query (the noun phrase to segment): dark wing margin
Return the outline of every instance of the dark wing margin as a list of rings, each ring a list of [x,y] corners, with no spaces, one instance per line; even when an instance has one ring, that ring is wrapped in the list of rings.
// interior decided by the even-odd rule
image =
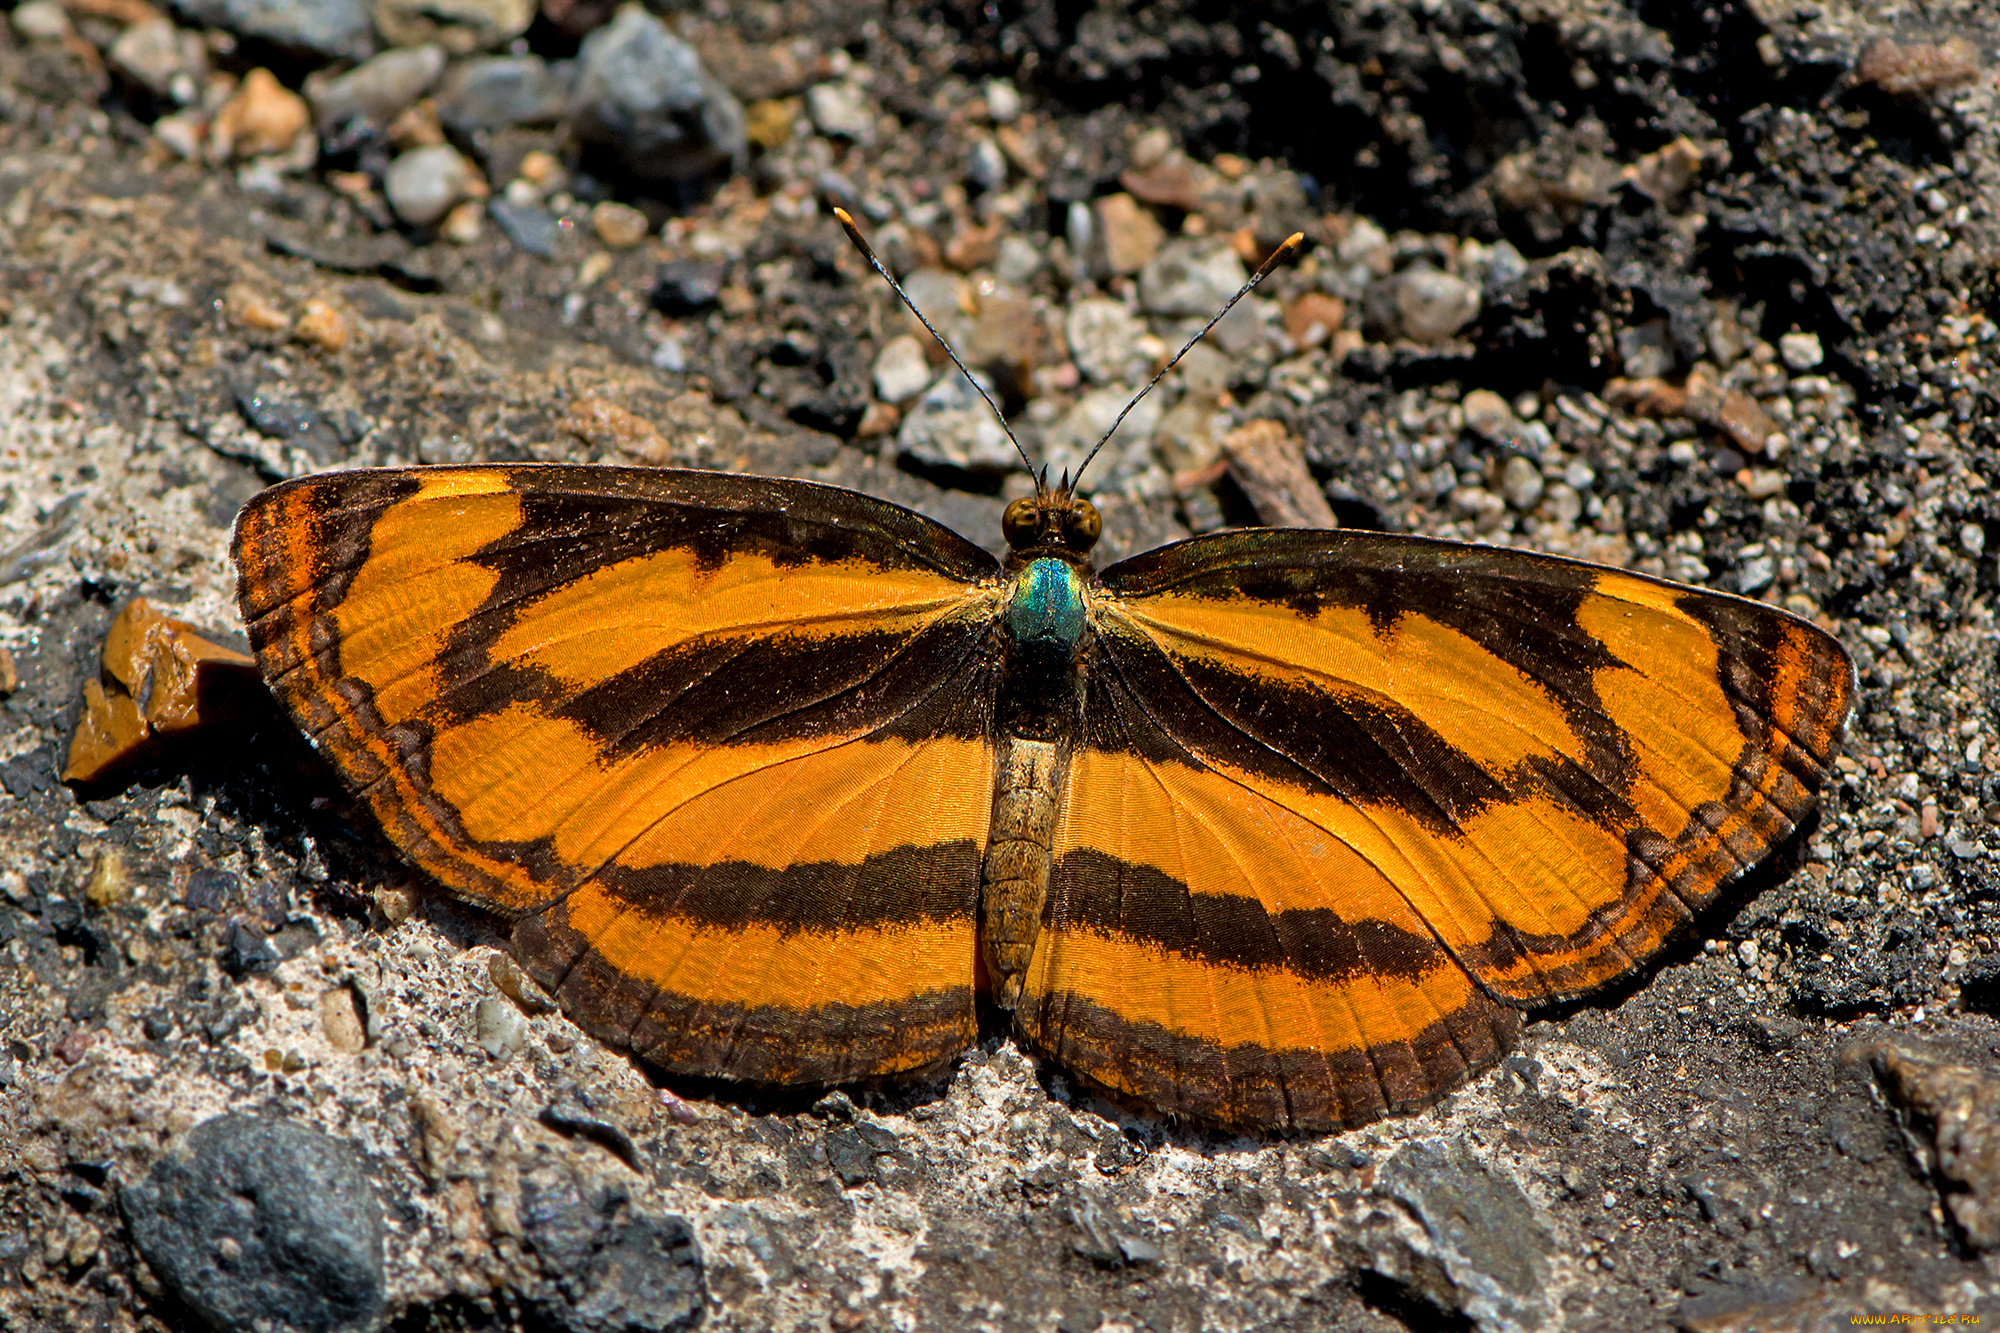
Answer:
[[[589,1030],[685,1073],[819,1083],[936,1063],[970,1041],[977,870],[990,800],[993,560],[976,546],[909,511],[832,487],[721,474],[551,465],[400,469],[333,474],[283,484],[253,499],[239,518],[235,546],[244,619],[271,687],[412,860],[467,897],[515,917],[522,958]]]

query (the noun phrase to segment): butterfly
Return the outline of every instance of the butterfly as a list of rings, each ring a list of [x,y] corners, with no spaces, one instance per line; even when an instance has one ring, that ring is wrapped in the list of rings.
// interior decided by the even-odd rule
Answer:
[[[1701,910],[1811,818],[1856,689],[1850,659],[1826,631],[1763,603],[1552,556],[1368,531],[1244,530],[1200,536],[1094,569],[1101,517],[1068,477],[1006,507],[1004,560],[911,510],[824,484],[703,471],[544,464],[369,469],[298,478],[252,498],[235,527],[241,607],[262,673],[279,699],[409,859],[458,894],[507,917],[520,962],[588,1032],[675,1074],[776,1084],[833,1085],[940,1068],[978,1040],[982,1012],[1008,1017],[1017,1040],[1088,1083],[1190,1120],[1248,1129],[1333,1129],[1423,1107],[1502,1058],[1529,1010],[1586,996],[1643,968]]]

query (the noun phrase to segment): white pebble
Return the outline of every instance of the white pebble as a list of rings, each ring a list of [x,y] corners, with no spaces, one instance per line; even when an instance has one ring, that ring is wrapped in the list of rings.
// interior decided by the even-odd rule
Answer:
[[[1825,357],[1819,337],[1815,333],[1794,332],[1782,335],[1779,340],[1779,353],[1787,367],[1794,371],[1807,371],[1820,365]]]
[[[911,335],[901,335],[891,339],[883,346],[875,360],[872,372],[878,398],[886,403],[901,403],[923,392],[931,384],[932,372],[919,339]]]

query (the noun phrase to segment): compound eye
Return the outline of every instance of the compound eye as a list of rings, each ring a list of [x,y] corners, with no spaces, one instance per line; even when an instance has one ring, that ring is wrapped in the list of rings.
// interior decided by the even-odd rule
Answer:
[[[1002,522],[1003,536],[1011,549],[1019,549],[1032,544],[1040,538],[1041,526],[1039,507],[1034,497],[1021,497],[1009,503],[1003,513]]]
[[[1102,520],[1099,511],[1089,501],[1078,498],[1074,501],[1066,516],[1065,526],[1071,547],[1080,554],[1088,551],[1098,542],[1102,532]]]

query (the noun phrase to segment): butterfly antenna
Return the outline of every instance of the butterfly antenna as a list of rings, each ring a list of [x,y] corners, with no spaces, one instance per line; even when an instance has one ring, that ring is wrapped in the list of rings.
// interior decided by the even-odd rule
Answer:
[[[988,406],[999,425],[1021,457],[1031,477],[1035,475],[1034,466],[1026,451],[1012,431],[999,407],[964,364],[949,343],[918,308],[874,252],[849,213],[837,206],[832,211],[844,229],[850,241],[895,293],[904,305],[937,341],[949,358]],[[1039,482],[1038,488],[1045,489]]]
[[[1079,482],[1083,472],[1131,412],[1196,344],[1200,342],[1226,315],[1304,241],[1303,232],[1295,232],[1281,243],[1229,301],[1195,334],[1176,353],[1126,405],[1108,429],[1077,468]]]

